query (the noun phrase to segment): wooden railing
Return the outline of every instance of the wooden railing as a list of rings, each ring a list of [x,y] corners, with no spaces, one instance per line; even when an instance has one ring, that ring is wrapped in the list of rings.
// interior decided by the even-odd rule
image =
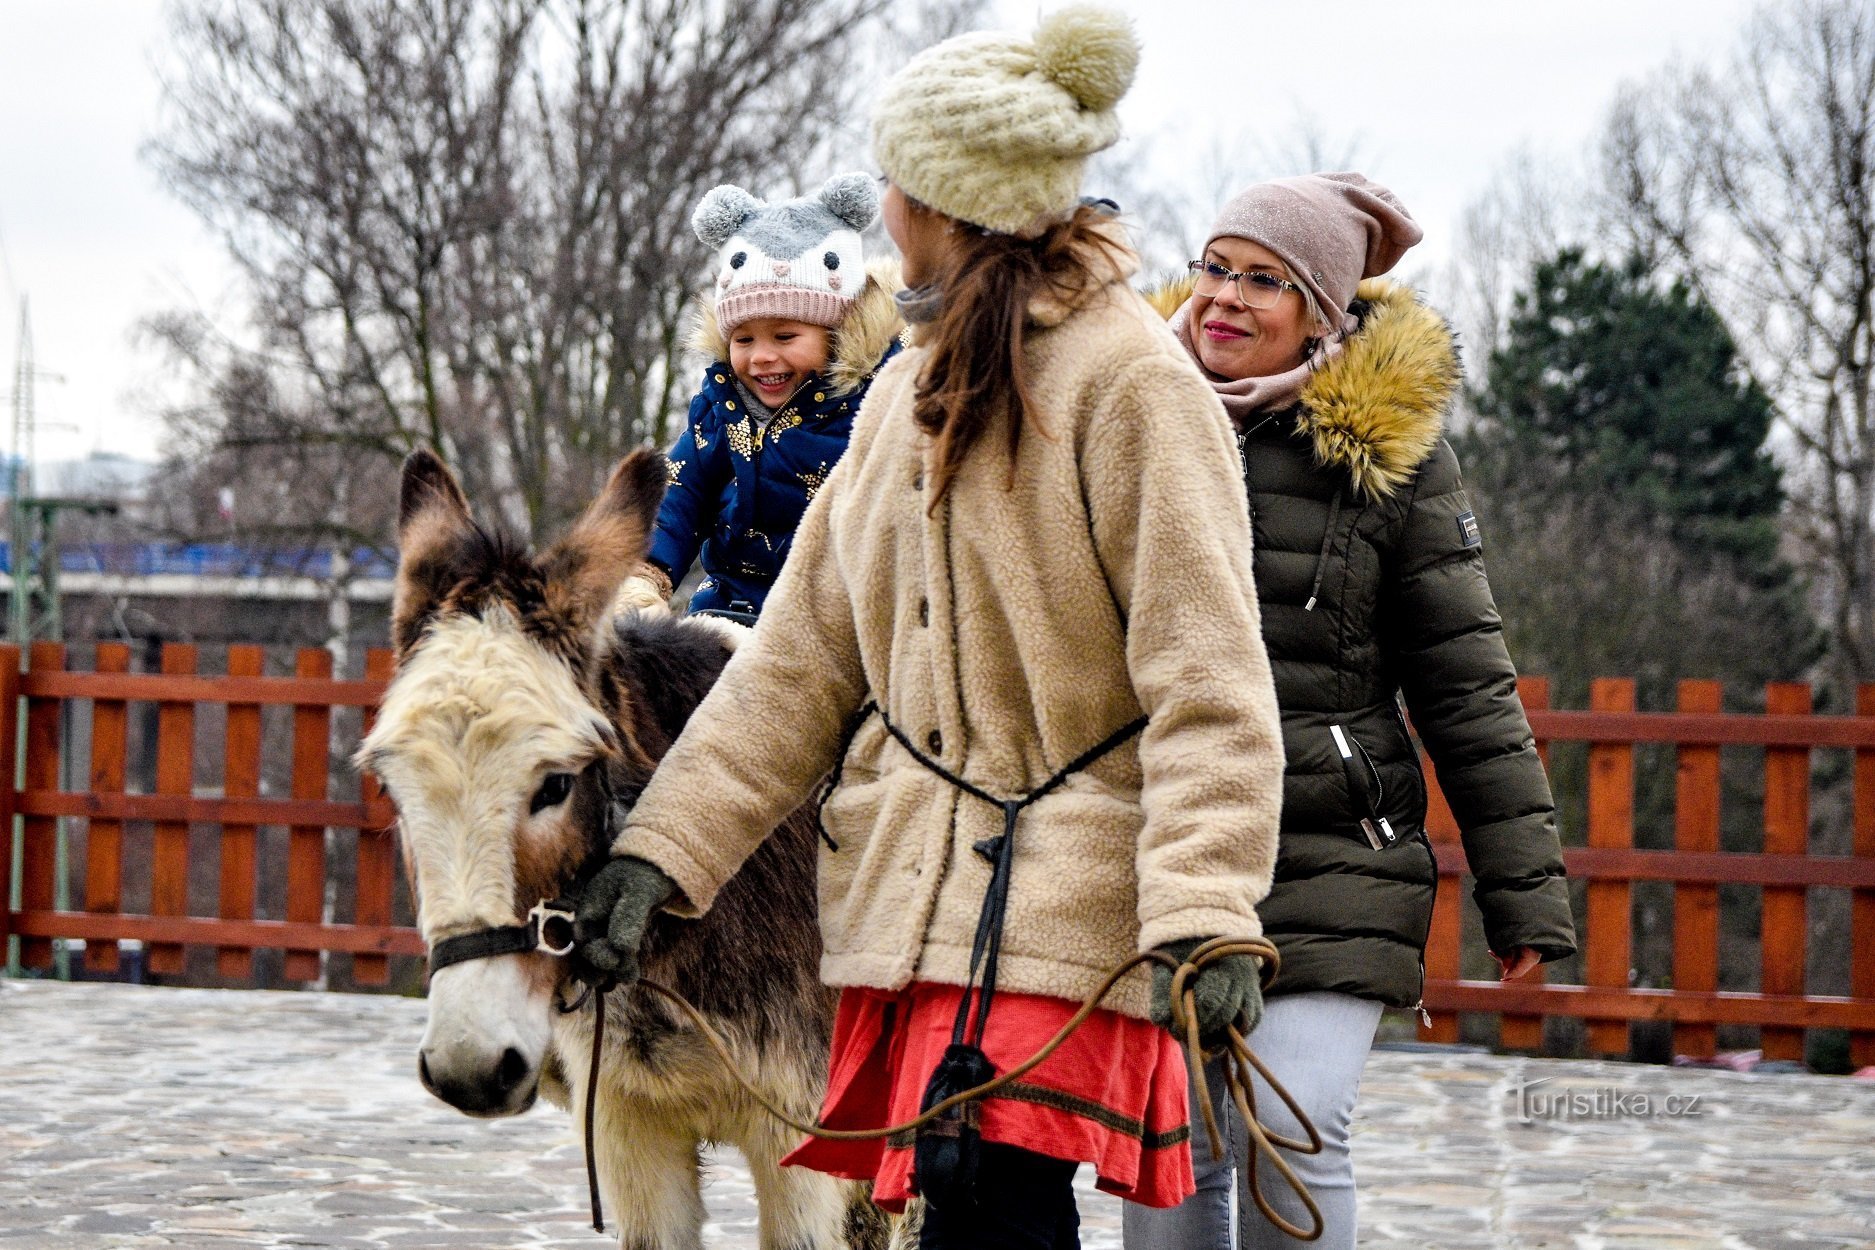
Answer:
[[[1520,690],[1545,763],[1555,743],[1587,743],[1586,844],[1563,851],[1569,877],[1586,882],[1586,906],[1576,914],[1583,984],[1544,984],[1541,972],[1513,983],[1460,979],[1461,966],[1483,962],[1464,942],[1461,903],[1470,891],[1458,829],[1429,769],[1432,800],[1428,826],[1442,874],[1427,954],[1428,1041],[1458,1040],[1460,1012],[1498,1013],[1500,1046],[1540,1050],[1545,1015],[1584,1019],[1588,1051],[1618,1056],[1631,1051],[1630,1023],[1669,1020],[1675,1054],[1711,1057],[1720,1025],[1755,1026],[1765,1059],[1804,1059],[1805,1029],[1848,1029],[1852,1065],[1875,1065],[1875,685],[1859,689],[1855,716],[1814,716],[1807,684],[1768,685],[1763,715],[1724,714],[1717,682],[1680,682],[1676,713],[1637,713],[1633,680],[1596,679],[1587,711],[1550,710],[1546,681],[1526,678]],[[1720,851],[1721,748],[1762,748],[1762,849]],[[1815,887],[1850,891],[1848,948],[1828,953],[1848,962],[1848,996],[1807,993],[1809,891]],[[1758,991],[1719,989],[1720,886],[1756,887],[1761,893]],[[1643,881],[1670,882],[1673,888],[1670,987],[1632,986],[1632,886]],[[1849,752],[1853,833],[1849,855],[1811,854],[1812,754],[1827,749]],[[1650,743],[1671,745],[1675,758],[1672,849],[1635,849],[1635,746]]]
[[[1563,854],[1571,877],[1583,881],[1581,984],[1465,979],[1488,964],[1464,918],[1469,890],[1457,829],[1429,769],[1430,830],[1441,873],[1427,958],[1428,1040],[1458,1040],[1461,1012],[1497,1015],[1499,1044],[1540,1050],[1546,1016],[1583,1019],[1589,1051],[1628,1054],[1633,1021],[1671,1021],[1675,1052],[1710,1056],[1722,1025],[1755,1026],[1767,1058],[1802,1058],[1806,1029],[1848,1029],[1854,1064],[1875,1064],[1875,686],[1861,689],[1856,716],[1811,716],[1809,688],[1785,683],[1768,688],[1765,715],[1722,714],[1716,682],[1682,682],[1675,714],[1636,713],[1631,680],[1596,681],[1589,711],[1550,711],[1546,682],[1528,678],[1522,692],[1544,758],[1554,744],[1586,743],[1586,829]],[[166,646],[158,673],[130,674],[126,647],[99,644],[93,672],[66,671],[62,647],[35,645],[23,673],[16,648],[0,646],[0,742],[13,741],[24,719],[22,785],[0,784],[0,831],[22,817],[21,906],[0,909],[0,937],[17,936],[24,967],[51,967],[54,939],[84,939],[83,968],[108,974],[124,939],[144,942],[149,972],[174,977],[184,972],[186,947],[214,947],[213,975],[230,984],[249,980],[256,949],[284,950],[281,980],[318,981],[328,952],[349,952],[352,984],[385,985],[391,956],[423,954],[417,932],[393,922],[402,868],[392,840],[393,809],[372,784],[351,775],[332,732],[334,715],[349,709],[361,732],[391,670],[389,652],[371,651],[363,680],[334,680],[327,652],[300,650],[291,676],[263,677],[260,648],[230,647],[225,675],[199,675],[194,647]],[[1764,792],[1761,850],[1720,850],[1721,748],[1759,748]],[[1850,891],[1847,996],[1806,990],[1810,890]],[[1752,886],[1763,895],[1759,987],[1720,990],[1721,886]],[[1673,910],[1670,988],[1631,985],[1633,884],[1671,882]],[[1634,810],[1637,744],[1664,744],[1675,753],[1672,849],[1636,849]],[[1811,761],[1818,750],[1847,754],[1852,854],[1810,853]],[[263,855],[261,832],[284,858],[284,900],[270,919],[257,916],[257,880],[283,867]],[[126,832],[147,846],[147,907],[127,908]],[[55,908],[60,820],[83,862],[68,873],[75,903]],[[133,708],[143,712],[146,792],[132,792],[127,762]],[[348,918],[335,920],[328,885],[338,867],[346,868]],[[0,854],[0,887],[11,864]]]
[[[0,830],[22,818],[21,905],[0,919],[0,936],[17,935],[21,966],[40,970],[53,964],[53,939],[84,939],[83,969],[102,974],[117,968],[121,941],[142,941],[149,973],[182,974],[185,946],[216,947],[215,973],[234,982],[250,977],[255,949],[284,950],[283,980],[309,983],[323,976],[323,952],[351,952],[351,980],[364,985],[387,983],[389,955],[422,955],[424,947],[415,930],[392,923],[399,862],[392,840],[392,808],[369,780],[340,777],[357,797],[332,799],[332,721],[335,709],[361,708],[367,721],[391,669],[389,651],[370,652],[364,680],[333,680],[330,654],[317,648],[299,651],[292,677],[263,677],[260,647],[229,647],[226,675],[198,675],[196,647],[164,646],[160,673],[131,674],[127,646],[98,645],[94,672],[66,672],[63,647],[36,643],[22,673],[17,647],[0,646],[0,743],[14,741],[24,714],[22,783],[0,786]],[[286,831],[283,917],[256,918],[260,833],[269,827]],[[328,844],[335,831],[356,831],[350,922],[336,923],[327,915]],[[55,910],[60,820],[83,822],[83,870],[79,906]],[[207,826],[218,835],[214,914],[192,914],[192,829]],[[150,793],[126,792],[130,708],[153,704],[156,723],[138,744],[154,754]],[[124,908],[126,825],[149,830],[147,910],[131,914]],[[199,714],[212,707],[223,718],[218,785],[205,778],[196,756]],[[84,760],[61,759],[81,711],[89,711],[89,749]],[[285,797],[262,794],[263,755],[285,776]],[[276,732],[263,736],[263,716],[272,709]],[[0,885],[11,864],[0,855]]]

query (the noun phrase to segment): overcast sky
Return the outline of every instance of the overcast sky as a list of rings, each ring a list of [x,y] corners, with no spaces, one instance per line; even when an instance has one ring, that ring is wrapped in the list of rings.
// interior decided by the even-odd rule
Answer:
[[[1330,0],[1326,3],[1116,0],[1137,22],[1145,52],[1136,85],[1122,107],[1129,149],[1162,177],[1192,178],[1195,186],[1229,185],[1271,174],[1270,161],[1298,150],[1297,131],[1311,127],[1333,151],[1353,149],[1364,172],[1392,187],[1428,230],[1407,268],[1428,272],[1446,257],[1461,212],[1519,149],[1566,160],[1584,149],[1618,87],[1674,60],[1712,60],[1733,46],[1753,0],[1572,0],[1563,4],[1494,0]],[[12,392],[21,296],[30,297],[36,363],[64,380],[41,379],[37,387],[40,458],[74,456],[96,449],[155,456],[162,440],[150,393],[162,383],[161,360],[132,337],[137,319],[158,309],[193,305],[232,323],[239,307],[216,243],[163,189],[138,154],[155,121],[159,86],[154,68],[166,29],[160,0],[0,0],[0,358],[8,368],[0,392]],[[1043,4],[994,0],[993,19],[1011,29],[1030,29]],[[0,422],[0,446],[10,446],[11,404]]]

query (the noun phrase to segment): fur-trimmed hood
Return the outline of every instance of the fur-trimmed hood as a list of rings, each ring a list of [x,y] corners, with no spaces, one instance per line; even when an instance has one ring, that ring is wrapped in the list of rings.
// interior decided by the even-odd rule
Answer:
[[[1296,427],[1312,439],[1319,464],[1345,468],[1355,489],[1366,498],[1383,499],[1395,493],[1435,449],[1443,433],[1444,416],[1462,380],[1456,339],[1448,323],[1405,285],[1380,279],[1363,281],[1351,308],[1361,324],[1346,340],[1343,351],[1313,376],[1303,388]],[[1149,291],[1148,300],[1168,320],[1182,307],[1192,291],[1189,278]]]
[[[903,287],[898,262],[881,258],[866,265],[867,281],[860,295],[831,335],[831,359],[825,375],[833,395],[853,393],[876,370],[882,357],[904,328],[894,295]],[[711,363],[728,361],[730,346],[717,321],[713,298],[707,294],[698,298],[698,309],[687,346]]]

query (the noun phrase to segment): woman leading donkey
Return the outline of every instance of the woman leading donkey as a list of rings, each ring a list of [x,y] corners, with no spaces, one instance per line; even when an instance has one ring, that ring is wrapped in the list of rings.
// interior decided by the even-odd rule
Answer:
[[[1076,200],[1084,160],[1118,138],[1114,106],[1131,81],[1138,48],[1124,20],[1096,8],[1061,10],[1027,39],[978,33],[929,48],[893,77],[875,113],[872,140],[885,174],[884,219],[904,258],[914,342],[880,373],[856,420],[850,448],[811,505],[761,619],[645,789],[581,906],[586,958],[630,981],[642,927],[657,908],[697,915],[771,827],[831,772],[818,874],[824,980],[841,988],[824,1124],[870,1128],[909,1118],[946,1079],[957,1089],[1027,1058],[1130,955],[1156,949],[1182,959],[1204,938],[1257,936],[1256,904],[1270,884],[1281,779],[1281,733],[1252,583],[1247,511],[1228,424],[1217,398],[1128,280],[1137,263],[1108,214]],[[924,1247],[1071,1247],[1079,1244],[1071,1178],[1079,1162],[1093,1162],[1103,1189],[1163,1207],[1192,1192],[1185,1065],[1167,1030],[1169,972],[1130,975],[1085,1026],[1027,1079],[948,1126],[956,1141],[981,1138],[973,1173],[939,1136],[864,1145],[809,1141],[791,1162],[875,1183],[875,1199],[890,1210],[924,1194]],[[1207,965],[1196,979],[1197,1022],[1207,1038],[1260,1011],[1257,961],[1238,954]],[[987,891],[1003,902],[984,942]]]

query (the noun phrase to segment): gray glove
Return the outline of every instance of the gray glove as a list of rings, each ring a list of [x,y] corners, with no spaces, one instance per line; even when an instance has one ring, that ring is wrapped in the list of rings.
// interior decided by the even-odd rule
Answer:
[[[1223,1041],[1228,1024],[1241,1020],[1240,1029],[1246,1035],[1255,1028],[1263,1013],[1259,962],[1251,955],[1238,953],[1208,965],[1186,983],[1193,991],[1201,1044],[1209,1048]],[[1171,1031],[1173,1026],[1171,1007],[1172,971],[1163,965],[1154,964],[1149,1014],[1152,1022]],[[1164,944],[1156,949],[1182,963],[1208,939],[1189,939]]]
[[[638,957],[645,931],[654,912],[678,892],[674,882],[657,866],[636,857],[621,857],[608,862],[582,890],[576,909],[576,931],[581,939],[577,956],[592,968],[628,985],[640,978]]]

